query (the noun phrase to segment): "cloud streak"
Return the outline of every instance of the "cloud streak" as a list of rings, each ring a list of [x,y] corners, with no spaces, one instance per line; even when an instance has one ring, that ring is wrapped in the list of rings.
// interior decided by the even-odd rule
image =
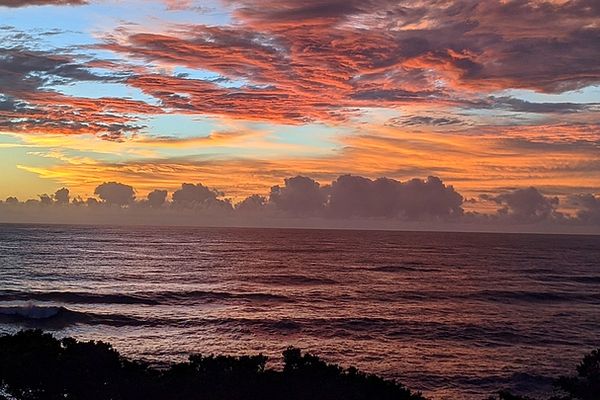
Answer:
[[[600,30],[595,23],[600,13],[592,0],[576,0],[565,2],[535,1],[492,1],[483,3],[466,0],[451,2],[436,0],[406,2],[401,5],[389,0],[304,2],[289,0],[279,2],[229,1],[235,24],[219,26],[196,24],[173,25],[161,32],[150,32],[136,26],[124,26],[106,37],[98,49],[111,51],[133,62],[210,71],[235,84],[225,87],[215,80],[194,78],[139,67],[129,70],[127,76],[98,77],[69,56],[46,54],[25,49],[4,49],[5,56],[14,66],[0,66],[7,74],[7,95],[24,102],[48,86],[51,79],[67,79],[73,81],[118,79],[160,100],[160,107],[145,107],[140,103],[130,104],[140,113],[184,112],[194,115],[218,115],[238,119],[268,121],[287,124],[302,124],[315,121],[336,124],[355,117],[361,109],[371,107],[397,108],[421,104],[444,107],[497,108],[526,113],[570,113],[584,111],[589,106],[565,103],[535,103],[508,97],[474,100],[493,90],[524,89],[553,93],[582,88],[600,82],[600,71],[598,67]],[[136,130],[124,111],[116,111],[112,117],[122,120],[104,128],[109,138],[116,131]],[[74,107],[63,119],[73,120],[74,132],[80,131],[75,107],[65,102],[64,107]],[[120,69],[119,63],[97,59],[88,63]],[[192,6],[192,2],[176,2],[167,6],[182,9]],[[561,21],[550,29],[534,21]],[[99,123],[88,128],[93,132],[103,131]],[[113,99],[101,99],[109,105]],[[107,115],[92,115],[97,119]],[[451,121],[452,117],[437,119]]]
[[[9,7],[14,8],[32,6],[53,5],[57,6],[72,5],[81,5],[88,4],[88,0],[0,0],[0,7]]]
[[[18,46],[0,50],[0,129],[11,132],[26,132],[46,134],[93,134],[108,140],[122,140],[125,134],[137,132],[141,127],[138,123],[138,114],[160,114],[162,110],[145,102],[115,97],[106,97],[95,99],[65,95],[52,89],[52,85],[79,82],[114,82],[120,79],[117,75],[102,76],[92,72],[74,56],[66,54],[59,55],[49,51],[40,51]]]
[[[600,56],[600,50],[593,44],[600,40],[600,30],[594,22],[600,14],[593,0],[577,0],[566,2],[534,1],[492,1],[483,3],[465,0],[453,2],[435,0],[406,2],[401,5],[387,0],[348,2],[298,2],[294,0],[261,2],[249,1],[229,1],[236,24],[227,26],[179,25],[158,34],[124,26],[117,34],[108,36],[101,47],[133,60],[160,65],[212,71],[227,80],[243,82],[235,87],[224,87],[210,80],[160,74],[135,74],[127,83],[161,100],[163,107],[193,114],[214,114],[243,119],[298,124],[314,121],[340,123],[357,115],[357,110],[367,107],[384,107],[395,108],[418,104],[508,109],[515,112],[560,113],[583,111],[587,107],[574,104],[538,104],[508,97],[473,102],[473,96],[484,96],[491,91],[511,89],[528,89],[550,93],[560,93],[600,82],[600,70],[596,61]],[[550,29],[534,21],[561,21]]]
[[[228,1],[235,24],[219,26],[196,24],[173,25],[162,32],[150,32],[136,26],[124,26],[106,37],[99,49],[112,51],[132,61],[210,71],[229,81],[242,81],[233,87],[225,87],[212,80],[192,78],[137,68],[129,71],[123,82],[159,99],[160,109],[132,103],[142,113],[175,111],[201,115],[212,114],[242,119],[297,124],[315,121],[339,124],[357,115],[357,110],[367,107],[402,107],[421,103],[477,107],[472,98],[494,90],[525,88],[554,94],[600,83],[600,71],[598,67],[600,30],[595,22],[600,14],[597,4],[590,0],[573,0],[568,2],[495,0],[483,3],[467,0],[449,2],[438,0],[398,2],[382,0],[340,2],[336,0],[322,2],[286,0],[280,2]],[[2,70],[7,78],[5,95],[24,101],[56,79],[81,81],[111,79],[96,76],[69,55],[46,54],[22,48],[4,50]],[[516,112],[559,113],[582,111],[586,107],[574,104],[538,104],[507,96],[478,103],[484,108],[505,108]],[[121,110],[113,116],[122,120],[113,130],[125,130],[129,121]],[[76,133],[79,129],[76,107],[66,101],[64,105],[75,109],[63,119],[73,119]],[[167,5],[181,10],[193,6],[192,2],[174,2]],[[119,68],[118,63],[97,59],[88,63]],[[78,4],[84,1],[46,1],[55,4]],[[551,28],[534,21],[560,21]],[[43,3],[35,2],[4,2],[8,5]],[[97,123],[90,131],[102,131]]]

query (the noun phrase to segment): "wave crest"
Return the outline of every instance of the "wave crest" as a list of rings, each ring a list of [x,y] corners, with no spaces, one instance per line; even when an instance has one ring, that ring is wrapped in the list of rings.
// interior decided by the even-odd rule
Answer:
[[[0,307],[0,316],[19,319],[42,320],[53,318],[70,311],[63,307],[53,306],[24,305],[26,306],[18,306]]]

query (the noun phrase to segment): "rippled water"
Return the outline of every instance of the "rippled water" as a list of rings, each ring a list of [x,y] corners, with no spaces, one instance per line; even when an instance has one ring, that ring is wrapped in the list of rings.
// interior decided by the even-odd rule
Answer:
[[[500,387],[529,388],[536,392],[548,389],[549,377],[571,372],[583,354],[600,345],[600,236],[569,236],[494,234],[304,230],[92,227],[0,225],[0,332],[10,332],[23,327],[37,327],[83,339],[106,339],[124,354],[154,360],[180,359],[192,352],[242,354],[262,352],[275,357],[289,344],[314,352],[328,360],[393,377],[435,399],[482,399]]]

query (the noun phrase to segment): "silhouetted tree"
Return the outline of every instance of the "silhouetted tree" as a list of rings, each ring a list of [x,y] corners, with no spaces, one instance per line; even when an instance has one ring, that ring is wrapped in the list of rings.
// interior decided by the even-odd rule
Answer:
[[[594,350],[583,358],[582,362],[577,367],[577,376],[561,377],[555,383],[555,387],[560,394],[554,397],[553,400],[596,400],[600,399],[600,350]]]

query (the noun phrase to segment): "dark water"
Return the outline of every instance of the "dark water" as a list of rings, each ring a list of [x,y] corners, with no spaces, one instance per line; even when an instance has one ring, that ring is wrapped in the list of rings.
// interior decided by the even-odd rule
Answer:
[[[106,339],[124,354],[155,360],[180,359],[192,352],[243,354],[262,352],[276,357],[288,344],[316,352],[325,359],[393,377],[435,399],[482,399],[498,388],[527,388],[535,393],[548,388],[548,377],[571,372],[583,354],[600,345],[600,237],[586,236],[292,230],[27,226],[0,225],[0,332],[10,332],[23,327],[38,327],[83,339]]]

